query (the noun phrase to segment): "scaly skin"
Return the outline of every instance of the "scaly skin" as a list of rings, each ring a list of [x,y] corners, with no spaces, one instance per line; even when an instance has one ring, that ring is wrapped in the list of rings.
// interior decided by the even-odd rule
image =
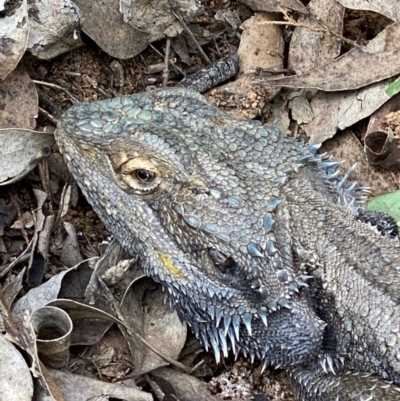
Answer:
[[[207,103],[203,97],[189,90],[170,89],[74,106],[62,116],[56,132],[56,139],[70,169],[88,200],[109,229],[123,245],[144,260],[146,273],[167,288],[172,304],[206,346],[212,346],[218,361],[221,352],[226,356],[229,349],[288,370],[297,396],[301,400],[400,400],[399,388],[383,379],[400,384],[399,242],[380,236],[356,217],[358,206],[356,188],[349,187],[333,162],[315,154],[316,149],[283,135],[276,128],[234,119]]]

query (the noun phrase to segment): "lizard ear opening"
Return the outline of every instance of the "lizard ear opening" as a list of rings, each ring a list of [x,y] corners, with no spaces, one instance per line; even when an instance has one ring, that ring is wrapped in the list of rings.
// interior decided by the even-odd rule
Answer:
[[[208,254],[214,265],[224,274],[230,274],[234,273],[232,271],[236,264],[232,257],[228,257],[221,252],[214,248],[209,248],[208,250]]]
[[[137,157],[127,161],[120,166],[120,178],[123,182],[123,184],[127,185],[134,190],[147,193],[157,188],[160,184],[162,180],[162,173],[151,161],[142,157]]]

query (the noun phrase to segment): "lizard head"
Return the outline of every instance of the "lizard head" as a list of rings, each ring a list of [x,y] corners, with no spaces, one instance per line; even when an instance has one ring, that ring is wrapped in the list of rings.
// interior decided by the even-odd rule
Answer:
[[[305,343],[319,338],[322,325],[309,323],[315,318],[298,294],[304,280],[293,272],[293,259],[287,221],[277,213],[281,187],[290,173],[287,166],[298,158],[299,144],[279,136],[273,128],[268,129],[255,122],[241,122],[230,117],[205,101],[203,97],[191,91],[174,89],[173,91],[163,90],[93,103],[75,105],[64,114],[59,123],[56,138],[69,167],[90,203],[116,238],[133,253],[138,253],[145,262],[146,273],[166,287],[172,303],[206,345],[210,344],[218,356],[220,351],[227,352],[227,335],[231,340],[231,345],[265,359],[265,353],[280,342],[267,337],[304,336]],[[296,321],[291,329],[281,330],[282,321]]]

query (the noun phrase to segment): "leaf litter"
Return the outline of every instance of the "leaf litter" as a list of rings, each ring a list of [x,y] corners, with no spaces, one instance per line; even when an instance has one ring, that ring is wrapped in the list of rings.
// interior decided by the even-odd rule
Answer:
[[[259,367],[228,360],[229,370],[216,367],[207,358],[199,360],[196,353],[184,358],[186,366],[178,360],[186,337],[186,328],[163,301],[163,294],[140,270],[141,261],[126,255],[114,242],[107,246],[109,235],[99,220],[82,200],[58,154],[51,134],[28,131],[36,128],[50,132],[59,113],[76,101],[89,101],[150,89],[166,82],[172,85],[191,72],[238,50],[240,70],[237,78],[206,93],[209,100],[235,116],[257,119],[280,126],[282,130],[314,143],[323,142],[324,149],[347,168],[357,160],[358,167],[352,178],[371,188],[372,196],[393,192],[370,201],[367,206],[393,215],[398,222],[398,192],[399,134],[398,75],[399,9],[391,0],[367,1],[245,0],[245,5],[235,2],[210,2],[209,7],[202,7],[190,0],[180,2],[130,1],[100,3],[67,0],[47,1],[46,6],[70,11],[63,16],[41,7],[45,3],[20,1],[0,15],[6,33],[0,27],[0,36],[9,47],[0,56],[0,118],[2,153],[0,164],[2,191],[0,195],[0,272],[3,286],[1,301],[4,356],[0,363],[15,364],[25,383],[20,399],[32,399],[32,385],[40,399],[77,400],[100,396],[105,387],[110,397],[141,400],[151,399],[163,389],[184,399],[248,399],[258,393],[268,393],[272,399],[293,400],[284,379],[259,374]],[[30,324],[30,313],[51,304],[70,314],[73,327],[66,372],[45,367],[39,360],[34,330]],[[203,370],[216,376],[208,386],[187,372],[192,364],[201,364],[194,372]],[[11,343],[26,351],[31,357],[24,361]],[[26,51],[43,60],[67,53],[49,62],[32,58]],[[80,40],[81,30],[94,41]],[[2,393],[11,389],[7,383],[0,383]],[[164,367],[170,363],[181,372]],[[125,377],[123,388],[117,381]],[[62,344],[62,337],[54,339]]]

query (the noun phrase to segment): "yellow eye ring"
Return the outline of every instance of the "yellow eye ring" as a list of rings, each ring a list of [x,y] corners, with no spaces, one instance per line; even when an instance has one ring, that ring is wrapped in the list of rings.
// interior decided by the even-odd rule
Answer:
[[[158,187],[162,180],[162,174],[161,172],[152,161],[142,157],[137,157],[127,161],[120,166],[120,173],[121,183],[125,186],[127,185],[134,190],[142,192],[147,192],[153,190]]]

